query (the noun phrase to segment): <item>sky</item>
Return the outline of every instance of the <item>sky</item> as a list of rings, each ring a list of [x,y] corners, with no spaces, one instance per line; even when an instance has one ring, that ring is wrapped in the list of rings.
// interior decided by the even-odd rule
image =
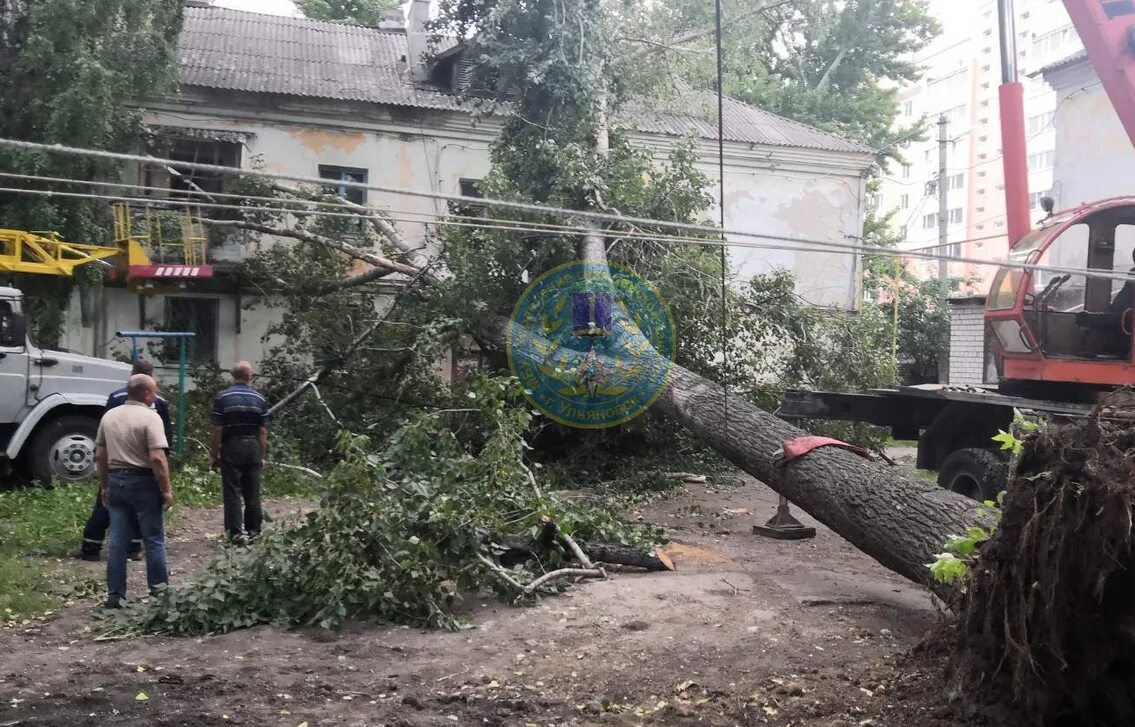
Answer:
[[[214,4],[218,6],[260,13],[282,15],[297,15],[296,9],[292,0],[215,0]]]

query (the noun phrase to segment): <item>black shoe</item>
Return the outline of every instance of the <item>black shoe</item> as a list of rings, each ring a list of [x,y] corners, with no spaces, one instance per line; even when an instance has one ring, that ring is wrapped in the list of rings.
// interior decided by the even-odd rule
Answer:
[[[123,606],[121,599],[108,598],[104,603],[102,607],[108,610],[114,610],[121,609]]]
[[[96,552],[92,553],[79,550],[72,553],[72,558],[90,562],[97,562],[101,560],[100,553]]]
[[[136,551],[134,552],[128,553],[127,557],[131,561],[143,561],[144,556],[142,551]]]

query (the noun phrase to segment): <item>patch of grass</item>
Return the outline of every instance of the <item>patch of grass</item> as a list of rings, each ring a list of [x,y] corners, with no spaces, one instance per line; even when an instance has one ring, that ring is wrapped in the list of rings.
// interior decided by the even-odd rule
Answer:
[[[91,570],[71,567],[49,559],[67,558],[79,545],[82,529],[93,507],[97,484],[90,482],[60,483],[49,487],[33,485],[0,491],[0,622],[31,617],[59,607],[66,600],[98,592],[99,588],[92,588]],[[174,475],[175,506],[171,519],[171,527],[180,509],[195,507],[216,507],[222,504],[220,475],[207,469],[187,465],[176,469]],[[312,496],[315,492],[310,480],[302,475],[270,468],[265,471],[263,494],[264,499]]]

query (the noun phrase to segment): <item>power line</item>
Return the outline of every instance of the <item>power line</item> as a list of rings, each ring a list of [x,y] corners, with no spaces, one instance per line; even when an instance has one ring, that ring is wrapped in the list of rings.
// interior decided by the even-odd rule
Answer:
[[[997,261],[923,252],[921,250],[1003,237],[996,234],[911,250],[858,244],[808,241],[803,246],[794,238],[785,238],[795,244],[783,245],[754,242],[722,241],[720,235],[700,237],[655,234],[632,230],[607,233],[613,236],[649,242],[737,247],[747,249],[776,250],[833,254],[862,254],[875,256],[908,258],[959,263],[1127,281],[1131,279],[1130,275],[1096,269],[1032,264],[1010,260]],[[498,224],[466,223],[462,218],[436,219],[431,222],[395,216],[385,216],[389,220],[426,224],[540,234],[581,234],[589,228],[488,218],[482,218]],[[106,200],[154,202],[153,198],[135,198],[106,195],[13,188],[0,188],[0,193],[8,193]],[[186,200],[170,203],[194,207],[230,209],[249,212],[260,211],[280,213],[289,211],[276,207],[259,207],[218,203],[202,203]],[[357,218],[365,215],[355,213],[337,213],[322,211],[301,212],[312,217],[325,216]],[[404,214],[429,215],[418,211],[404,211]],[[757,233],[745,233],[754,237],[766,237]]]
[[[830,244],[824,241],[811,240],[778,235],[724,229],[695,224],[598,212],[577,210],[538,204],[391,187],[343,180],[336,183],[339,187],[371,190],[395,195],[452,201],[472,205],[488,205],[544,214],[556,214],[593,221],[597,220],[627,224],[666,227],[709,235],[730,235],[740,237],[782,240],[788,242],[819,244]],[[329,180],[298,175],[190,162],[183,162],[149,156],[23,141],[0,138],[0,147],[42,151],[177,167],[225,174],[285,180],[324,186]]]

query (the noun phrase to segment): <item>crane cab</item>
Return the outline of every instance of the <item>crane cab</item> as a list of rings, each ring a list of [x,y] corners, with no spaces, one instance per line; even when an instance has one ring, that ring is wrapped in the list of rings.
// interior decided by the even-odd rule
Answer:
[[[1023,394],[1044,385],[1045,398],[1092,400],[1094,392],[1135,383],[1135,197],[1119,197],[1085,205],[1050,216],[1011,247],[1009,260],[1027,267],[1003,267],[994,278],[986,303],[985,318],[991,334],[1001,389]],[[1067,268],[1066,272],[1036,270],[1033,266]],[[1086,269],[1100,274],[1071,272]]]

